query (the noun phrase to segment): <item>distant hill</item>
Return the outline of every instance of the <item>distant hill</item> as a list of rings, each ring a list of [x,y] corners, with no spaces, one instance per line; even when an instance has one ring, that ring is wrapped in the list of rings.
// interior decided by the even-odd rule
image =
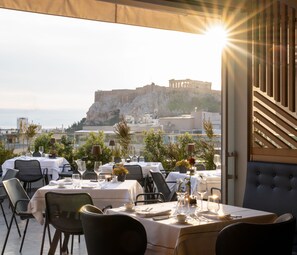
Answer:
[[[183,114],[188,114],[197,107],[197,111],[220,112],[221,104],[221,100],[220,91],[215,91],[208,88],[206,89],[184,88],[171,88],[152,84],[132,90],[122,89],[124,90],[100,91],[95,91],[95,101],[88,110],[86,119],[83,125],[94,126],[106,126],[113,125],[118,122],[121,115],[132,115],[137,122],[145,114],[153,114],[154,118],[170,116],[177,116]]]

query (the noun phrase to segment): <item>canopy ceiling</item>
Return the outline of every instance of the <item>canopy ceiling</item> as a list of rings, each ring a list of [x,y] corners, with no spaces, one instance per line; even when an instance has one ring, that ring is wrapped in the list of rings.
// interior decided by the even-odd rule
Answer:
[[[244,1],[236,0],[213,1],[167,0],[85,0],[0,0],[0,7],[10,9],[37,13],[54,15],[85,19],[133,25],[195,33],[203,33],[209,24],[215,22],[220,22],[226,4],[229,9],[236,7],[244,8]]]

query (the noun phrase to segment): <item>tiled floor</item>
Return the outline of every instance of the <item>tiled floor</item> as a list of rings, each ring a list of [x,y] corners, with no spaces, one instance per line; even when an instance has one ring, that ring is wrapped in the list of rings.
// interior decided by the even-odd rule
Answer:
[[[43,225],[41,225],[34,219],[30,219],[21,255],[36,255],[40,254],[40,250],[43,230]],[[11,255],[20,254],[19,250],[21,239],[18,235],[15,223],[13,224],[10,236],[9,237],[5,251],[4,255]],[[83,236],[81,236],[80,244],[77,237],[74,238],[74,247],[73,254],[78,255],[82,255],[87,254],[86,248]],[[7,230],[5,223],[1,210],[0,211],[0,251],[1,253]],[[8,206],[7,198],[3,204],[5,211],[9,222],[12,214]],[[49,249],[49,242],[48,237],[46,234],[45,245],[44,249],[42,254],[47,254]],[[22,233],[25,226],[25,221],[21,221],[18,217],[17,219],[20,227],[21,233]],[[51,229],[51,234],[53,237],[54,229]],[[60,254],[57,248],[56,254]],[[70,243],[69,246],[70,249]]]

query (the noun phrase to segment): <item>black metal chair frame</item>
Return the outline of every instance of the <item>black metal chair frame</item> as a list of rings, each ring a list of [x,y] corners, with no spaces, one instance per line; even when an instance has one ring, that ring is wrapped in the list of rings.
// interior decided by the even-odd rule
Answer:
[[[83,231],[81,223],[79,219],[79,210],[83,205],[88,204],[93,204],[92,199],[88,193],[64,193],[48,192],[45,194],[46,210],[46,221],[44,227],[41,248],[41,255],[43,251],[46,228],[51,224],[56,230],[52,241],[50,245],[49,255],[54,255],[59,241],[63,232],[64,238],[62,246],[60,246],[60,252],[68,252],[68,243],[70,235],[77,235],[79,236],[83,234]],[[71,254],[73,249],[73,239],[72,237]],[[78,198],[82,198],[81,199],[80,203],[77,203]]]
[[[0,203],[1,211],[2,211],[6,226],[7,226],[7,230],[9,226],[7,220],[4,209],[2,204],[7,197],[7,194],[3,186],[3,181],[8,180],[12,178],[15,178],[19,170],[15,169],[7,169],[5,175],[3,177],[1,182],[0,183]],[[21,236],[20,231],[17,223],[15,218],[15,221],[16,225],[20,238]]]
[[[163,194],[164,193],[158,192],[149,192],[145,193],[141,193],[136,196],[135,205],[143,204],[147,204],[160,203],[165,202],[165,198]]]
[[[126,176],[126,180],[137,180],[143,188],[145,184],[145,179],[143,175],[142,168],[140,165],[135,164],[133,165],[124,165],[127,169],[129,172]]]
[[[10,204],[12,208],[13,212],[8,228],[1,254],[3,255],[5,251],[6,245],[8,240],[12,225],[12,223],[15,218],[15,216],[19,216],[22,220],[26,220],[26,222],[20,247],[19,251],[21,252],[22,250],[23,245],[27,230],[29,221],[31,219],[35,217],[32,214],[27,212],[27,207],[30,200],[29,196],[28,195],[18,179],[16,178],[13,178],[3,181],[3,185],[8,197]],[[50,234],[49,232],[49,236],[50,238]]]
[[[177,195],[175,191],[176,190],[171,191],[167,183],[177,183],[175,182],[167,182],[161,172],[154,171],[150,170],[150,173],[157,189],[159,193],[160,192],[163,193],[166,202],[173,201],[174,201],[177,199]]]
[[[25,190],[28,192],[32,191],[31,190],[31,183],[41,180],[42,180],[44,185],[49,183],[48,176],[48,168],[42,169],[39,161],[37,160],[23,160],[17,159],[14,164],[14,168],[19,170],[17,177],[21,182],[23,182]],[[27,186],[28,183],[28,188]]]

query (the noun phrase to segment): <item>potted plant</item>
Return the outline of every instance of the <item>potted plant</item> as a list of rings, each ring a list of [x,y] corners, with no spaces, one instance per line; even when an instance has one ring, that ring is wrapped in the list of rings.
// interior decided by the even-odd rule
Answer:
[[[191,166],[191,165],[188,160],[184,159],[183,160],[177,161],[176,164],[176,169],[179,170],[180,173],[186,173],[189,168],[190,170]]]
[[[118,145],[117,144],[113,150],[114,162],[116,163],[120,163],[121,161],[121,147]]]
[[[127,168],[125,168],[123,164],[116,164],[114,168],[113,169],[113,175],[116,175],[118,177],[118,181],[122,181],[121,182],[125,181],[126,177],[126,176],[129,172]]]

